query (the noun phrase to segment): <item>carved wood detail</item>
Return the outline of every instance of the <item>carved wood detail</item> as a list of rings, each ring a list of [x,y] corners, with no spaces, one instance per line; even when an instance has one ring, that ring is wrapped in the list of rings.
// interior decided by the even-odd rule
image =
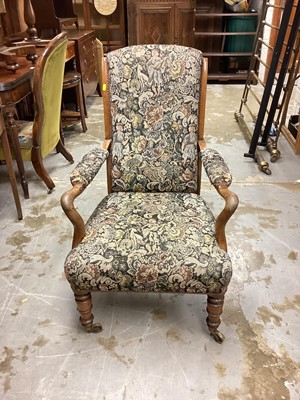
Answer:
[[[152,43],[163,44],[178,44],[182,45],[193,46],[194,40],[193,29],[194,9],[196,4],[195,0],[180,1],[156,0],[127,0],[128,31],[128,45]]]

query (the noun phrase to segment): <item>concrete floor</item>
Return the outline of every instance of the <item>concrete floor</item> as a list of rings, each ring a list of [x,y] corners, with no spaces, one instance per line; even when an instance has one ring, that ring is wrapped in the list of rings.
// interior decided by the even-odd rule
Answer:
[[[300,399],[300,296],[299,292],[300,240],[300,158],[294,154],[283,137],[279,144],[283,157],[271,166],[272,176],[262,174],[252,160],[242,157],[248,147],[233,117],[233,112],[238,109],[243,87],[238,85],[208,85],[206,133],[207,143],[222,153],[228,162],[234,177],[232,188],[240,196],[240,206],[228,227],[228,244],[234,267],[234,275],[227,294],[221,332],[227,337],[221,346],[209,336],[206,326],[206,296],[179,295],[94,294],[94,319],[103,323],[104,331],[98,334],[87,334],[80,327],[73,295],[63,273],[64,259],[71,246],[72,226],[61,211],[59,200],[61,195],[69,186],[69,174],[73,168],[61,155],[54,154],[46,157],[45,165],[57,186],[50,196],[28,163],[26,167],[31,199],[22,199],[24,221],[17,221],[15,208],[4,165],[0,167],[0,224],[1,229],[0,298],[0,398],[7,400],[105,400],[146,400],[151,399],[190,400],[267,400]],[[88,101],[88,131],[82,134],[79,126],[66,134],[66,145],[76,161],[103,138],[101,103],[99,97],[90,97]],[[90,186],[77,204],[80,210],[87,217],[105,192],[105,171],[103,170],[96,185],[100,193]],[[210,183],[204,181],[202,194],[216,213],[222,205]]]

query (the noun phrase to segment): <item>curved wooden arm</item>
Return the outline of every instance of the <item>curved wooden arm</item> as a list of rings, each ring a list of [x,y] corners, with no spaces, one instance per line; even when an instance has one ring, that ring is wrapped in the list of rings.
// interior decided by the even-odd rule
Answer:
[[[98,164],[96,163],[97,168],[93,170],[91,175],[87,177],[80,175],[80,170],[84,166],[84,168],[88,168],[88,165],[84,164],[84,159],[86,162],[89,154],[95,155],[93,150],[89,152],[81,161],[73,171],[71,175],[71,182],[73,187],[64,193],[61,197],[61,205],[66,215],[73,225],[74,229],[72,247],[73,248],[77,246],[85,236],[85,224],[83,219],[79,213],[76,209],[74,203],[76,198],[80,195],[96,176],[104,161],[107,156],[106,154],[104,158],[99,160]],[[107,151],[111,143],[111,139],[105,139],[102,144],[102,149]],[[79,167],[78,173],[72,179],[72,176]],[[95,165],[95,161],[93,157],[93,161]],[[86,161],[85,157],[87,157]]]
[[[225,232],[225,227],[228,221],[233,214],[237,208],[239,201],[238,196],[234,192],[230,191],[226,185],[220,185],[215,187],[219,194],[224,198],[225,202],[225,206],[219,215],[216,220],[216,239],[219,246],[225,251],[227,251],[227,244]]]
[[[73,225],[74,227],[73,239],[72,244],[72,248],[76,247],[80,243],[83,238],[85,234],[85,224],[83,219],[75,207],[74,204],[75,199],[83,192],[85,188],[82,184],[79,183],[75,185],[61,196],[61,205],[66,215]]]

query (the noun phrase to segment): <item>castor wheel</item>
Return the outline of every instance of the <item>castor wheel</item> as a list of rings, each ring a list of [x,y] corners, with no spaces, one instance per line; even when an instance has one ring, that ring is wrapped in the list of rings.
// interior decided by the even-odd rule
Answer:
[[[87,333],[97,333],[102,331],[102,329],[103,329],[101,324],[99,323],[94,323],[90,326],[85,326],[84,328]]]
[[[212,335],[214,339],[217,343],[222,344],[225,338],[223,334],[219,331],[216,329],[212,330],[210,330],[210,334]]]

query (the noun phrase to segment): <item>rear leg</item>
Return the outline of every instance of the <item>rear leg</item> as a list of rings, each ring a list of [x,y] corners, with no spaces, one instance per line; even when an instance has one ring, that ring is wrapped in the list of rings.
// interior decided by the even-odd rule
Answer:
[[[221,293],[213,294],[208,294],[207,303],[207,308],[208,316],[206,320],[210,333],[214,337],[215,341],[221,344],[225,338],[223,334],[218,330],[218,328],[221,322],[221,318],[220,317],[223,311],[224,300],[225,292]]]

